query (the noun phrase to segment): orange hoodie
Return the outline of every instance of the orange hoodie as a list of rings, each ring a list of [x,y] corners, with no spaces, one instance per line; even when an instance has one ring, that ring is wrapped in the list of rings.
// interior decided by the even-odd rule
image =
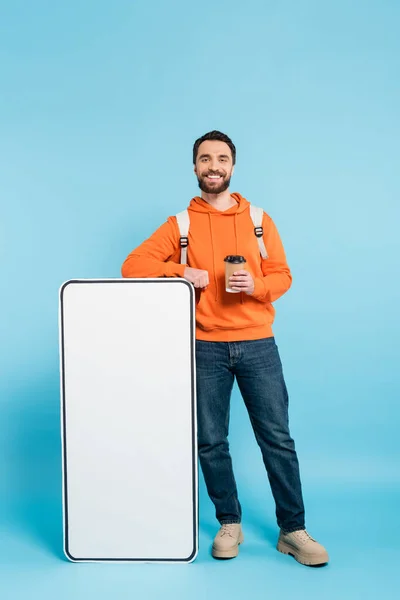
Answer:
[[[122,276],[127,278],[160,277],[183,277],[186,266],[208,271],[210,283],[206,291],[196,290],[196,338],[205,341],[230,341],[253,340],[272,336],[272,325],[276,311],[271,304],[289,289],[292,279],[281,240],[272,220],[265,212],[263,218],[264,240],[268,255],[267,259],[262,259],[250,214],[250,203],[237,192],[231,195],[238,204],[225,211],[221,212],[199,197],[192,198],[189,206],[190,224],[187,265],[179,265],[180,257],[179,232],[176,217],[171,217],[143,243],[129,254],[122,266]],[[225,292],[225,257],[231,254],[243,255],[247,261],[247,267],[255,282],[255,290],[251,296],[245,293],[233,294]]]

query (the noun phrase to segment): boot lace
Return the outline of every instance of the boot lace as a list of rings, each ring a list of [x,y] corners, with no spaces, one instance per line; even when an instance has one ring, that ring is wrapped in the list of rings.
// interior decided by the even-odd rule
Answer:
[[[311,541],[315,541],[311,536],[306,530],[297,530],[299,531],[295,531],[291,534],[301,543],[304,544],[311,540]]]
[[[220,536],[222,537],[226,535],[229,535],[230,537],[234,537],[233,533],[234,531],[234,524],[222,524],[221,529]]]

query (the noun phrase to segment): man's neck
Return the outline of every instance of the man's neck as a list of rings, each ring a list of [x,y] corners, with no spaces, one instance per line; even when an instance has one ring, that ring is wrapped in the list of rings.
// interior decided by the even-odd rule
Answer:
[[[202,199],[211,205],[216,209],[222,211],[226,210],[230,208],[236,204],[236,200],[232,197],[229,189],[219,194],[210,194],[202,191],[201,195]]]

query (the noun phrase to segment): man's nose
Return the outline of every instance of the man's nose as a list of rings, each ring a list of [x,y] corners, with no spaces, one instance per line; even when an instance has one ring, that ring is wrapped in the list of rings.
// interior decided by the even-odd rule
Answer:
[[[212,157],[210,166],[211,170],[216,171],[218,170],[218,163],[217,158],[213,158]]]

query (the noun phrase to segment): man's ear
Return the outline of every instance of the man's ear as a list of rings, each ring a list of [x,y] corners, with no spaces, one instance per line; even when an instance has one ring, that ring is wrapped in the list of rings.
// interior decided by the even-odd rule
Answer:
[[[197,169],[195,164],[194,167],[194,173],[197,174]]]

